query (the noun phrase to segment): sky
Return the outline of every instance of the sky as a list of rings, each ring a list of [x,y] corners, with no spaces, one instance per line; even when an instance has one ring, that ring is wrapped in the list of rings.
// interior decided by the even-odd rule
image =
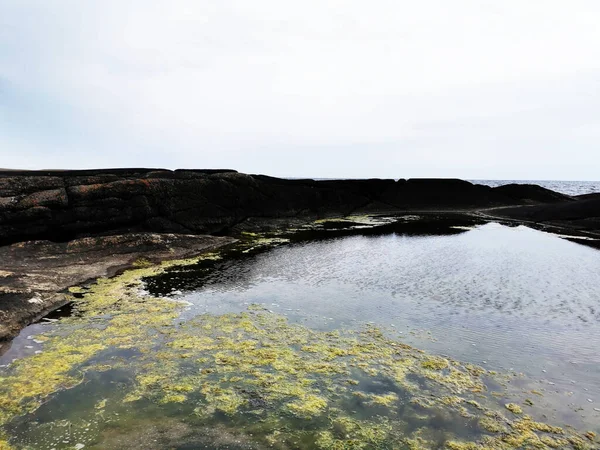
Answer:
[[[287,177],[407,178],[412,177],[452,177],[475,179],[599,180],[600,172],[600,1],[596,0],[301,0],[101,0],[0,0],[0,167],[19,169],[137,167],[188,168],[230,168],[245,172]]]

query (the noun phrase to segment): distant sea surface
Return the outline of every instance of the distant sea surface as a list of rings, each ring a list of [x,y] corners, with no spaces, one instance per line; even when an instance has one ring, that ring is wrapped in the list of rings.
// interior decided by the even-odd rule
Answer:
[[[548,180],[466,180],[472,183],[484,185],[492,187],[496,187],[508,184],[535,184],[554,191],[562,193],[566,195],[574,196],[595,193],[600,193],[600,181],[570,181]],[[339,178],[313,178],[316,180],[336,180]],[[289,178],[293,180],[298,178]]]
[[[594,193],[600,193],[600,181],[569,181],[547,180],[467,180],[473,183],[496,187],[508,184],[535,184],[554,191],[573,196]]]

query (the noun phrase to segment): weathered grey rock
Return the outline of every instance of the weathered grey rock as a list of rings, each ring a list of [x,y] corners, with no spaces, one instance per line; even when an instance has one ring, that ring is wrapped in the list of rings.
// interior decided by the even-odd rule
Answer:
[[[143,233],[131,233],[126,235],[103,236],[82,238],[63,243],[57,243],[46,241],[28,241],[0,247],[0,351],[2,346],[2,340],[14,334],[40,316],[62,305],[67,299],[63,292],[69,287],[100,277],[113,275],[118,271],[128,267],[141,258],[153,262],[190,257],[235,241],[228,237]]]

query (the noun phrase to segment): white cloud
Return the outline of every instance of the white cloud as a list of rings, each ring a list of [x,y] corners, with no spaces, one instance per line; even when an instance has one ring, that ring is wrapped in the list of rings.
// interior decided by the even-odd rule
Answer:
[[[417,2],[340,0],[170,1],[145,0],[86,2],[75,0],[5,0],[0,6],[0,82],[34,97],[20,120],[1,120],[25,104],[17,98],[0,104],[0,133],[27,144],[27,151],[2,150],[3,165],[39,167],[47,152],[63,167],[138,165],[204,167],[231,167],[246,171],[295,176],[421,176],[502,177],[551,178],[588,178],[599,157],[592,153],[599,143],[593,117],[600,117],[597,89],[600,76],[600,3],[594,1],[527,1],[429,0]],[[39,128],[27,118],[54,114],[60,110],[61,126]],[[581,166],[563,170],[575,154]],[[36,108],[36,97],[42,98],[43,108]]]

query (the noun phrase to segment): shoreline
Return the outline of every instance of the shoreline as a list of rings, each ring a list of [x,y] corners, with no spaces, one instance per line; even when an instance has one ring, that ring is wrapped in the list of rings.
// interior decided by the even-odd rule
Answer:
[[[233,242],[244,233],[276,232],[300,227],[318,220],[348,217],[352,215],[420,215],[422,220],[406,226],[413,233],[423,226],[434,229],[454,220],[469,223],[497,222],[509,225],[522,225],[559,235],[584,245],[600,249],[600,194],[571,197],[534,185],[505,185],[494,188],[454,179],[364,180],[289,180],[222,170],[108,169],[72,171],[0,171],[0,349],[24,327],[65,303],[65,293],[68,288],[133,267],[141,260],[153,263],[191,257]]]
[[[165,261],[192,258],[235,242],[235,238],[210,236],[200,236],[146,233],[135,233],[127,235],[120,235],[91,238],[83,238],[65,243],[54,243],[46,241],[31,241],[0,247],[0,278],[2,282],[0,293],[2,302],[0,309],[0,353],[22,329],[56,309],[61,307],[69,301],[68,289],[104,277],[112,277],[125,270],[146,265],[155,265]]]
[[[147,266],[158,265],[163,262],[193,258],[236,242],[238,238],[230,236],[186,235],[147,233],[130,233],[130,234],[82,238],[62,243],[55,243],[47,241],[28,241],[0,247],[0,299],[4,301],[0,306],[0,354],[7,350],[12,339],[24,328],[67,303],[69,299],[68,289],[106,277],[111,278],[126,270]],[[412,233],[429,230],[432,226],[442,230],[456,226],[470,226],[494,222],[510,226],[526,226],[583,245],[600,249],[600,233],[579,230],[557,225],[547,225],[490,214],[494,210],[480,210],[446,211],[410,211],[371,215],[371,218],[379,217],[396,218],[387,222],[373,223],[367,228],[371,232],[382,233],[397,232]],[[271,226],[263,222],[261,228],[274,232],[285,232],[281,222],[272,221]],[[365,229],[347,229],[343,227],[337,230],[338,235],[344,235],[365,233]],[[348,224],[348,216],[336,216],[320,222]],[[317,223],[309,220],[296,220],[293,225],[302,227]],[[417,220],[402,223],[402,217],[419,216]],[[329,229],[327,235],[332,237],[337,233]],[[304,233],[315,233],[309,229]],[[303,232],[291,232],[299,235]]]

